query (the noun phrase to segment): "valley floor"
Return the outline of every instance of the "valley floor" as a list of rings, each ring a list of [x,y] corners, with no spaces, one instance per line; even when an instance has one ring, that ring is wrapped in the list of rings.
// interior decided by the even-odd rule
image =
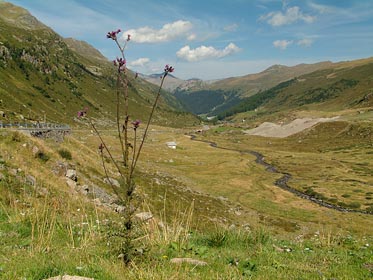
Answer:
[[[213,142],[224,149],[217,149],[206,143],[191,140],[189,135],[193,130],[153,127],[146,143],[137,176],[138,190],[145,202],[140,210],[153,213],[154,219],[145,223],[139,222],[138,254],[132,268],[124,268],[117,258],[117,245],[120,240],[114,236],[120,225],[120,217],[97,197],[82,194],[80,186],[97,186],[110,193],[110,188],[102,182],[104,177],[97,151],[98,138],[89,131],[77,130],[62,143],[40,140],[11,132],[2,132],[0,147],[1,232],[0,279],[45,279],[52,276],[67,274],[105,279],[146,279],[369,279],[373,276],[372,241],[373,216],[361,213],[346,213],[322,207],[275,186],[274,182],[282,176],[257,163],[254,155],[237,151],[254,150],[264,155],[264,161],[274,166],[279,172],[293,174],[288,184],[293,188],[329,203],[350,209],[371,211],[372,184],[371,161],[372,141],[364,132],[370,125],[335,122],[318,126],[291,137],[279,139],[245,135],[239,127],[214,127],[198,136],[198,140]],[[66,177],[56,172],[57,165],[63,163],[77,171],[78,177],[76,188],[66,185]],[[179,265],[169,262],[173,257],[189,257],[206,262],[208,266]],[[106,131],[104,137],[116,155],[115,132]],[[60,150],[71,151],[71,159],[62,158]],[[169,149],[166,142],[176,142],[176,149]],[[36,146],[42,153],[34,154]]]

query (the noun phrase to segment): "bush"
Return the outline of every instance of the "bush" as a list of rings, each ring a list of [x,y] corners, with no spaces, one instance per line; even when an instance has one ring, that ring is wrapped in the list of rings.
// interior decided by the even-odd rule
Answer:
[[[60,149],[58,152],[61,157],[68,160],[71,160],[72,158],[71,152],[65,149]]]
[[[40,151],[34,156],[44,162],[47,162],[48,161],[50,157],[48,155],[41,151]]]
[[[20,132],[17,131],[13,133],[11,137],[11,140],[14,142],[21,142],[22,140],[22,136]]]

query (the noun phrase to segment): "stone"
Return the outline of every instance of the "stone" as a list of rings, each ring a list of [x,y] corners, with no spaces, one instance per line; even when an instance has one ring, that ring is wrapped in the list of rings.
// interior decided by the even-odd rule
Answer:
[[[151,219],[153,218],[153,214],[150,212],[143,212],[135,214],[135,217],[142,221],[146,221]]]
[[[73,190],[75,190],[77,186],[77,185],[76,181],[73,180],[69,178],[66,178],[66,182],[69,187]]]
[[[115,209],[113,210],[118,213],[123,213],[125,211],[126,207],[121,205],[116,205]]]
[[[52,172],[57,175],[60,176],[65,176],[66,174],[66,172],[68,168],[68,164],[61,161],[57,161],[55,166],[53,167]]]
[[[37,146],[33,146],[32,151],[32,153],[35,157],[37,154],[40,150]]]
[[[103,203],[111,203],[115,200],[113,196],[112,196],[103,189],[93,184],[91,186],[87,185],[86,185],[79,187],[81,193],[82,192],[86,194],[86,195],[90,195],[97,199],[98,199]]]
[[[76,170],[72,169],[68,169],[66,172],[65,176],[70,179],[76,182],[77,182],[78,178],[77,179],[77,174]]]
[[[61,276],[62,275],[54,277],[53,277],[46,279],[43,280],[94,280],[94,278],[90,278],[78,276],[73,276],[65,275]]]
[[[10,169],[9,172],[11,175],[16,176],[18,172],[18,169]]]
[[[120,188],[120,184],[119,181],[115,180],[117,179],[109,178],[104,178],[104,183],[115,186],[115,187]]]
[[[36,178],[34,176],[30,175],[26,175],[25,179],[27,184],[29,184],[31,186],[35,186],[36,184]]]
[[[188,258],[174,258],[169,261],[172,263],[179,264],[186,263],[191,264],[197,266],[203,266],[207,265],[207,262],[201,261],[196,259]]]

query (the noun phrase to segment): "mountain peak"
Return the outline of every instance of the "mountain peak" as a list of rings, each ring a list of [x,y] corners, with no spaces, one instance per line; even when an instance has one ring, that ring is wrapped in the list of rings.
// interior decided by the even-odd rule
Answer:
[[[10,3],[6,2],[0,0],[0,19],[2,19],[7,22],[17,27],[24,29],[32,30],[41,29],[49,29],[49,27],[48,27],[39,21],[33,16],[25,9],[14,5]]]
[[[87,42],[79,40],[72,38],[64,38],[64,42],[68,45],[68,47],[77,53],[85,57],[93,58],[97,60],[104,61],[108,61],[108,59],[100,53],[100,52]]]

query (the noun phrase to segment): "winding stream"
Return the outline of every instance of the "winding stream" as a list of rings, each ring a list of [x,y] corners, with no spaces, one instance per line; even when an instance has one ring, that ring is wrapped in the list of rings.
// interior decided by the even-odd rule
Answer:
[[[218,146],[217,143],[205,140],[197,139],[197,135],[189,135],[192,140],[206,143],[215,148],[220,149],[238,152],[244,154],[250,154],[256,156],[255,162],[265,167],[266,171],[273,173],[281,174],[283,176],[274,182],[274,185],[299,197],[305,199],[318,205],[324,207],[342,212],[349,212],[360,213],[364,214],[373,215],[373,213],[362,210],[346,208],[341,206],[329,203],[323,200],[319,199],[293,188],[288,185],[289,180],[292,178],[291,174],[278,171],[276,167],[264,161],[264,156],[258,152],[250,150],[241,150],[223,147]]]

